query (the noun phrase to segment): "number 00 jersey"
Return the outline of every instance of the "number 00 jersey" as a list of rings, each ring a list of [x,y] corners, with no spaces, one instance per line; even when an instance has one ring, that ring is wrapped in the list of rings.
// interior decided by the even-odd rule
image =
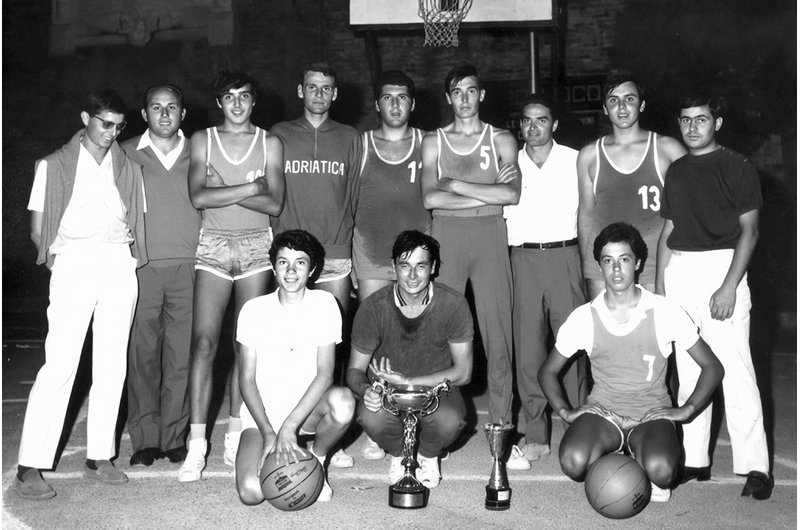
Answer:
[[[357,278],[394,280],[394,273],[391,263],[391,248],[398,234],[405,230],[417,230],[427,232],[430,226],[430,214],[423,204],[420,184],[421,170],[421,151],[422,131],[411,128],[412,140],[408,153],[399,161],[389,161],[381,156],[376,147],[372,130],[363,135],[364,155],[362,160],[353,241],[353,257]]]
[[[617,222],[626,222],[638,229],[647,245],[648,256],[638,279],[639,284],[650,284],[655,283],[656,254],[663,221],[660,216],[660,210],[664,179],[658,165],[657,135],[650,131],[645,152],[635,169],[628,171],[620,170],[608,156],[602,138],[597,141],[595,171],[593,186],[596,204],[592,221],[592,228],[589,239],[591,249],[595,239],[601,230],[610,224]],[[602,274],[590,252],[584,259],[584,274],[587,279],[602,281]]]

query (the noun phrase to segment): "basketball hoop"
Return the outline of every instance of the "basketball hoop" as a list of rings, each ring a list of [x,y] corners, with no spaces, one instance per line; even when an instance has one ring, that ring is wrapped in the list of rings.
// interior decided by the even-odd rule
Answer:
[[[457,34],[461,21],[465,18],[471,7],[473,0],[419,0],[419,16],[424,20],[425,36],[424,45],[439,46],[458,46],[458,38]]]

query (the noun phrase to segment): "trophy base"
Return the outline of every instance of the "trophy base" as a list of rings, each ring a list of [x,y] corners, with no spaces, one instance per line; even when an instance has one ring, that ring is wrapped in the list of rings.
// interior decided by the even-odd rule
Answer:
[[[510,508],[511,500],[511,494],[512,492],[510,488],[505,488],[497,489],[486,485],[486,494],[485,507],[487,510],[498,511],[508,510]]]
[[[429,489],[420,483],[413,485],[403,485],[395,484],[389,487],[389,506],[394,508],[405,509],[417,509],[427,507],[429,496]]]

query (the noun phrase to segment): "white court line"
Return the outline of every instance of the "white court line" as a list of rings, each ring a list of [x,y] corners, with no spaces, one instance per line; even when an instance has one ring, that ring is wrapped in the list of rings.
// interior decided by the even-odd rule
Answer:
[[[774,454],[773,459],[773,463],[778,463],[793,470],[797,471],[797,461],[789,459],[780,457]]]
[[[574,482],[565,475],[515,475],[509,475],[509,482],[516,483],[563,482]],[[386,475],[371,473],[335,473],[329,476],[334,482],[345,481],[371,481],[386,482]],[[126,475],[131,479],[154,479],[165,478],[177,480],[175,470],[161,471],[149,470],[135,471],[125,470]],[[484,482],[488,481],[488,475],[452,475],[444,473],[443,480],[457,482]],[[709,481],[703,483],[703,485],[717,485],[721,486],[734,485],[741,485],[745,479],[741,477],[725,477],[723,478],[713,478]],[[42,472],[46,479],[83,479],[83,472]],[[234,472],[230,471],[203,471],[203,479],[219,479],[234,480]],[[797,486],[797,480],[775,480],[775,486]]]
[[[4,399],[3,398],[2,403],[27,403],[28,399],[26,398],[20,398],[18,399]]]

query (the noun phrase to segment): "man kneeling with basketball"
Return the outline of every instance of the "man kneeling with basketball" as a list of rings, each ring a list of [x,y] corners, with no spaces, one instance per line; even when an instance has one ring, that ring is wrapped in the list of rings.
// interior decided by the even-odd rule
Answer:
[[[393,457],[388,478],[394,484],[404,475],[402,438],[404,430],[402,418],[381,410],[381,398],[371,387],[367,372],[371,371],[374,379],[382,379],[393,385],[419,385],[432,387],[448,379],[452,389],[449,394],[442,393],[439,397],[439,407],[433,414],[419,418],[420,425],[417,479],[428,488],[435,488],[440,482],[439,457],[450,444],[454,442],[466,424],[466,407],[458,387],[470,382],[472,371],[472,350],[473,322],[467,302],[463,295],[442,284],[432,282],[439,265],[439,245],[435,238],[414,230],[401,233],[392,247],[392,259],[397,281],[376,291],[363,302],[355,317],[351,339],[351,353],[347,373],[347,384],[354,393],[363,398],[357,408],[357,420],[372,440]]]
[[[239,496],[244,505],[258,504],[264,500],[259,477],[260,470],[267,457],[275,452],[278,466],[297,461],[307,452],[298,445],[298,435],[314,435],[313,446],[308,449],[323,465],[328,451],[345,433],[353,418],[355,402],[348,388],[332,385],[336,344],[341,341],[341,315],[334,297],[325,291],[305,288],[310,276],[321,270],[325,252],[321,245],[310,233],[300,230],[290,230],[275,236],[269,254],[278,287],[277,292],[252,299],[243,306],[238,320],[236,340],[241,344],[240,384],[244,402],[241,411],[243,429],[236,460],[236,479]],[[333,492],[326,479],[318,501],[329,501]]]
[[[625,451],[636,459],[653,485],[651,501],[666,502],[681,459],[681,446],[673,422],[686,422],[704,407],[723,376],[723,368],[709,347],[699,336],[697,327],[679,306],[636,285],[634,279],[647,257],[647,247],[637,229],[625,223],[614,223],[602,230],[594,242],[593,254],[603,274],[605,289],[591,302],[577,308],[560,328],[554,349],[540,370],[538,378],[552,409],[570,424],[561,442],[559,454],[562,471],[575,481],[583,480],[589,467],[604,454]],[[673,341],[686,349],[702,370],[697,387],[683,406],[673,409],[666,385],[667,358],[672,354]],[[567,360],[581,350],[585,350],[590,359],[594,385],[585,405],[573,410],[563,396],[558,377]]]

